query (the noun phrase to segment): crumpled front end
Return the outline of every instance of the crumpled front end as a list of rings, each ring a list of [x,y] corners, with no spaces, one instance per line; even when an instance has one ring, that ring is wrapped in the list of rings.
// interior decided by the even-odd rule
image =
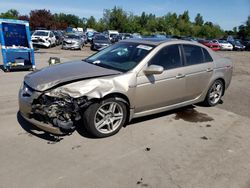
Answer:
[[[56,134],[62,134],[71,132],[75,130],[75,126],[77,121],[81,119],[81,111],[88,103],[85,97],[81,97],[76,99],[66,95],[55,96],[57,97],[48,96],[46,93],[42,93],[34,91],[30,88],[28,92],[28,86],[24,84],[24,86],[20,89],[19,96],[19,110],[22,116],[27,120],[38,127],[48,132]]]
[[[81,118],[82,112],[94,101],[105,97],[110,94],[116,93],[120,93],[126,95],[132,95],[133,90],[130,90],[129,83],[131,82],[127,81],[132,79],[131,75],[127,76],[121,76],[106,78],[84,80],[75,82],[42,92],[31,91],[29,94],[25,93],[27,89],[32,90],[26,83],[19,93],[19,100],[20,112],[27,120],[36,125],[40,128],[49,132],[58,134],[72,132],[75,128],[77,123]]]

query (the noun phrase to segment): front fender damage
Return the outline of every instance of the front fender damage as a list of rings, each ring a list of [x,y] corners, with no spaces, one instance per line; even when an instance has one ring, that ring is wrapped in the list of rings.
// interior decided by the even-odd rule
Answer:
[[[102,98],[107,95],[111,93],[119,92],[120,93],[124,93],[128,92],[129,87],[128,84],[120,84],[124,81],[122,81],[122,77],[119,77],[119,82],[118,79],[100,79],[86,80],[77,82],[62,86],[51,91],[46,94],[54,96],[52,95],[60,96],[61,94],[65,94],[71,96],[72,98],[76,98],[80,97],[85,96],[89,99],[97,98],[98,99]]]
[[[32,113],[33,117],[39,121],[50,124],[55,127],[58,127],[63,133],[71,132],[75,129],[77,122],[81,119],[83,111],[97,99],[100,99],[111,93],[120,92],[127,92],[129,88],[128,85],[121,85],[122,78],[120,77],[119,82],[115,79],[97,79],[80,81],[68,84],[51,90],[46,92],[33,102],[32,109]]]

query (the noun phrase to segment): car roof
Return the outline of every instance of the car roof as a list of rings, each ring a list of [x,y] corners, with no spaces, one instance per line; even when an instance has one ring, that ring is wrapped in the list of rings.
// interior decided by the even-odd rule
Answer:
[[[161,38],[139,38],[133,39],[134,38],[130,39],[123,40],[124,42],[128,42],[139,43],[147,45],[152,45],[157,46],[163,43],[167,42],[176,41],[177,39]]]
[[[50,30],[36,30],[33,32],[50,32]]]
[[[203,48],[207,49],[207,50],[213,58],[214,59],[220,58],[219,57],[219,55],[218,55],[211,50],[211,49],[200,43],[191,41],[177,39],[169,38],[164,39],[158,38],[147,38],[135,39],[131,38],[133,39],[128,39],[120,41],[121,42],[137,43],[145,45],[158,46],[162,44],[171,44],[169,45],[176,44],[186,44],[198,46]]]

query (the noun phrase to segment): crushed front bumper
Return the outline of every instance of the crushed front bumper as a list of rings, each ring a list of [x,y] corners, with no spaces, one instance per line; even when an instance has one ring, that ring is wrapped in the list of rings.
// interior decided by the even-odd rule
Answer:
[[[59,135],[66,134],[62,132],[59,127],[56,127],[51,124],[47,123],[41,122],[33,118],[32,117],[31,110],[32,112],[32,104],[33,100],[38,98],[41,94],[41,93],[34,91],[30,91],[30,93],[24,93],[23,87],[22,86],[19,92],[19,111],[21,116],[26,120],[37,127],[47,132]]]
[[[81,45],[79,44],[69,44],[65,43],[62,45],[62,49],[81,49]]]

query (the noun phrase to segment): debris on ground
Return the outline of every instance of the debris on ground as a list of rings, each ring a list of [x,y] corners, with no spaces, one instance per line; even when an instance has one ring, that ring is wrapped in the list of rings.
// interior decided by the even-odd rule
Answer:
[[[61,141],[63,138],[59,137],[54,137],[54,140],[46,142],[48,143],[46,144],[55,144]]]
[[[143,178],[141,178],[138,182],[137,180],[137,185],[141,185],[141,187],[148,187],[148,184],[144,183],[143,182]]]
[[[211,127],[211,125],[209,124],[207,124],[206,127]]]
[[[75,145],[77,146],[74,146],[73,145],[72,150],[77,149],[81,147],[81,145]]]
[[[144,150],[146,151],[150,151],[152,149],[148,147]]]
[[[206,140],[210,139],[209,138],[205,136],[202,136],[201,139]]]

